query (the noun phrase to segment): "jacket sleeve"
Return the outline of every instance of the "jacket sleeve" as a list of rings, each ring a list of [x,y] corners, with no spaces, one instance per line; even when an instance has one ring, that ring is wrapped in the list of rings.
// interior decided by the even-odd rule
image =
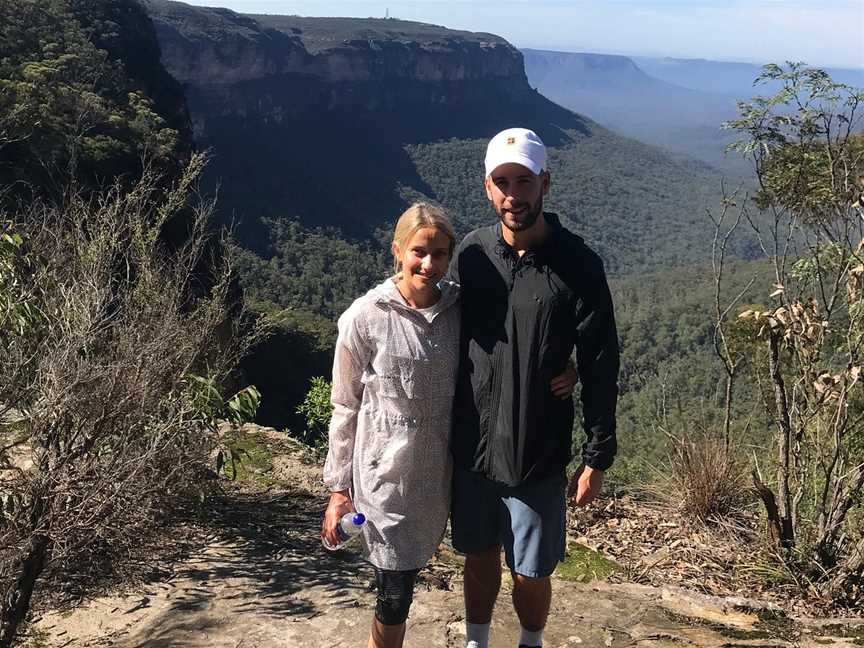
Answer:
[[[587,437],[582,449],[583,462],[594,469],[605,470],[611,466],[617,451],[616,428],[616,408],[618,393],[619,349],[612,301],[606,278],[601,265],[596,279],[597,289],[589,303],[585,303],[577,327],[577,365],[582,387],[581,392],[584,420],[584,427]]]
[[[335,350],[332,381],[331,401],[333,408],[328,435],[328,452],[324,469],[324,484],[332,491],[349,489],[352,485],[352,466],[358,415],[362,399],[364,386],[361,379],[364,370],[370,361],[372,352],[356,310],[350,309],[340,317],[338,324],[338,336]]]

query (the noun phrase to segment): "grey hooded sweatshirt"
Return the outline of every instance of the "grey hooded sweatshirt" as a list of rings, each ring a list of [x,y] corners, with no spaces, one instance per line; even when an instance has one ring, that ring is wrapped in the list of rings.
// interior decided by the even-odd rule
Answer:
[[[442,281],[440,299],[431,309],[416,310],[407,304],[390,278],[354,302],[339,319],[333,373],[332,403],[334,408],[329,431],[329,449],[323,479],[331,491],[350,489],[356,509],[368,517],[361,533],[370,562],[381,569],[402,570],[422,568],[438,547],[448,519],[452,464],[448,445],[458,360],[459,326],[458,286]]]

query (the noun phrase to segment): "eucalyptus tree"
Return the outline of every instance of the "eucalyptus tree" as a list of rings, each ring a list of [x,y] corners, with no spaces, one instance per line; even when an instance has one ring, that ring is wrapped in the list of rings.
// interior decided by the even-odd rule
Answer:
[[[825,71],[793,63],[766,66],[756,83],[779,82],[782,87],[776,94],[739,103],[740,116],[724,125],[742,136],[733,146],[752,162],[758,185],[749,198],[731,197],[726,206],[738,209],[735,218],[717,217],[715,247],[721,249],[726,234],[747,226],[772,264],[773,286],[764,286],[762,303],[735,310],[736,300],[716,310],[717,349],[732,382],[745,364],[757,383],[773,433],[773,455],[768,466],[754,466],[752,478],[768,517],[769,536],[788,565],[834,596],[851,594],[864,569],[864,537],[861,532],[861,508],[864,489],[864,345],[864,217],[860,201],[864,171],[864,137],[861,132],[862,90],[834,82]],[[719,286],[722,281],[722,253],[714,271]]]

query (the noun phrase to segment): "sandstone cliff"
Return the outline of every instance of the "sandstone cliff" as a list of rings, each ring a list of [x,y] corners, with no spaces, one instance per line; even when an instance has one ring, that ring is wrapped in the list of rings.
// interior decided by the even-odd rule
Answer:
[[[310,18],[291,16],[242,15],[226,9],[195,7],[166,0],[144,0],[156,27],[166,68],[184,85],[198,143],[215,151],[212,173],[222,181],[221,204],[241,217],[241,236],[255,249],[254,223],[246,215],[298,216],[307,224],[334,224],[364,237],[376,226],[392,220],[405,204],[403,188],[431,195],[405,151],[405,145],[454,138],[480,140],[508,126],[530,123],[550,145],[568,139],[567,131],[588,131],[587,121],[541,97],[527,82],[521,53],[502,38],[488,34],[456,31],[433,25],[386,19]]]
[[[196,7],[164,0],[147,0],[146,5],[157,27],[166,65],[180,82],[198,85],[221,85],[279,75],[307,75],[330,83],[401,79],[437,82],[499,78],[526,84],[521,54],[503,39],[494,35],[451,30],[441,27],[392,19],[305,18],[294,16],[242,15],[226,9]]]
[[[432,25],[388,19],[305,18],[293,16],[247,16],[225,9],[195,7],[166,0],[145,0],[156,26],[166,69],[187,87],[199,138],[208,138],[207,116],[234,114],[276,121],[345,108],[367,112],[413,109],[488,108],[490,85],[496,96],[511,101],[526,100],[534,95],[526,80],[521,53],[499,36],[458,31]]]

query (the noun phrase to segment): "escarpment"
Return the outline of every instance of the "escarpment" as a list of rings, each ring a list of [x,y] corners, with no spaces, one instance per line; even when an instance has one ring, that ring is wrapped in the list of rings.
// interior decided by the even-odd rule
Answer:
[[[432,195],[405,151],[405,146],[438,140],[486,138],[505,127],[530,122],[551,145],[568,137],[567,130],[587,130],[589,122],[545,99],[528,85],[521,53],[501,37],[397,20],[244,15],[225,9],[195,7],[166,0],[146,0],[145,4],[157,30],[165,67],[184,85],[198,144],[215,152],[210,174],[221,181],[220,197],[224,213],[230,212],[247,244],[257,248],[254,219],[248,216],[298,217],[308,224],[336,225],[353,234],[368,236],[374,227],[391,220],[406,203],[406,190]]]

